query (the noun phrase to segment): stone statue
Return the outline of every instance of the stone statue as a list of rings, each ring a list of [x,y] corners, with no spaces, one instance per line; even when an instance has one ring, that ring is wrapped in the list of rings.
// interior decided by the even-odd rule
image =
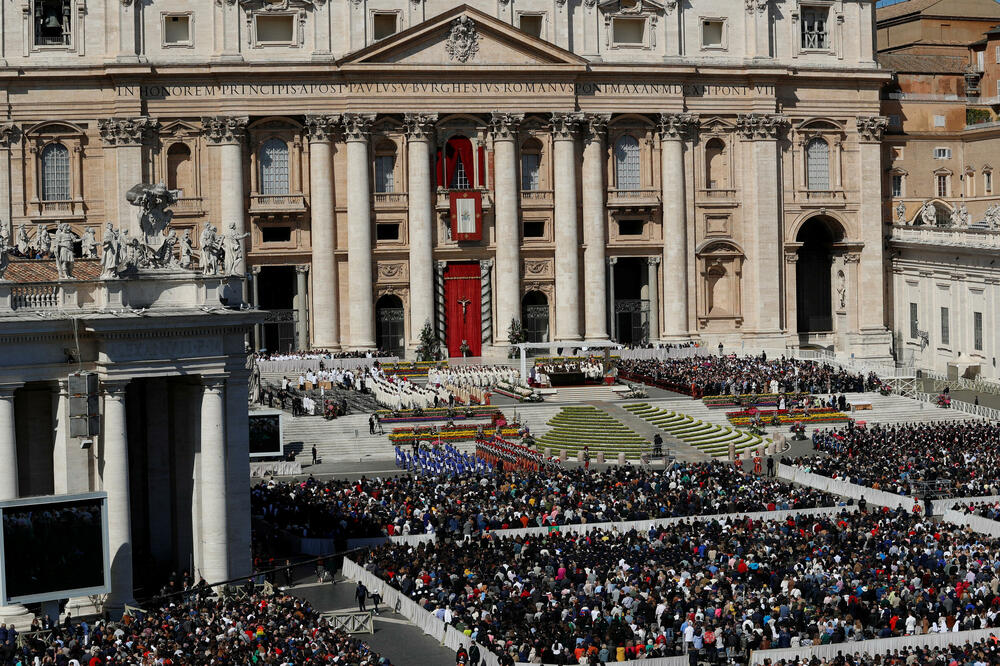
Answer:
[[[172,220],[173,214],[167,207],[176,203],[180,193],[176,190],[168,190],[164,183],[159,183],[155,185],[141,184],[133,186],[126,194],[127,201],[134,206],[140,207],[139,220],[139,226],[143,234],[143,240],[146,245],[156,249],[162,244],[166,228]]]
[[[101,279],[110,279],[117,278],[119,274],[118,268],[121,261],[122,250],[121,247],[121,239],[113,227],[111,222],[107,222],[102,242],[102,255],[101,259],[102,269]]]
[[[951,211],[949,218],[949,225],[955,227],[962,227],[963,217],[960,208],[956,207]]]
[[[180,242],[180,259],[179,266],[186,269],[190,268],[193,262],[193,243],[190,234],[190,230],[185,230]]]
[[[968,227],[972,222],[971,216],[965,203],[962,203],[960,207],[961,225],[963,227]]]
[[[218,256],[221,249],[219,241],[213,225],[206,223],[200,236],[201,258],[201,262],[202,270],[204,275],[215,275],[219,273],[219,267]]]
[[[901,200],[897,205],[895,209],[896,217],[896,224],[901,225],[906,225],[906,208],[904,203]]]
[[[844,310],[846,307],[846,297],[847,293],[846,278],[843,271],[838,271],[838,284],[837,291],[839,299],[839,309]]]
[[[1000,228],[1000,204],[994,204],[987,208],[985,213],[984,222],[992,229]]]
[[[26,257],[30,255],[30,244],[28,234],[23,223],[18,227],[16,247],[19,255]]]
[[[47,229],[41,229],[37,235],[38,241],[36,250],[44,256],[50,256],[52,249],[52,237],[50,233]]]
[[[920,215],[922,224],[929,226],[936,226],[937,222],[937,214],[935,206],[930,201],[924,203]]]
[[[162,244],[155,254],[154,263],[159,266],[172,267],[177,267],[177,262],[174,254],[174,250],[178,242],[178,238],[174,229],[170,229],[165,236]]]
[[[225,249],[226,275],[234,275],[241,274],[243,270],[244,253],[243,250],[243,239],[249,237],[249,233],[240,234],[236,227],[235,222],[231,222],[228,230],[225,236]]]
[[[11,249],[9,245],[9,240],[5,226],[0,225],[0,281],[4,280],[4,274],[10,263],[8,251]]]
[[[261,378],[259,366],[255,355],[252,350],[248,349],[247,356],[246,369],[250,370],[249,377],[248,403],[253,404],[258,403],[260,399],[261,385]]]
[[[97,254],[97,243],[95,235],[95,231],[93,227],[88,227],[85,231],[83,239],[81,241],[81,251],[83,258],[96,258]]]
[[[74,237],[71,231],[68,223],[63,222],[58,224],[55,239],[55,255],[57,270],[59,278],[63,280],[71,278],[74,260]]]

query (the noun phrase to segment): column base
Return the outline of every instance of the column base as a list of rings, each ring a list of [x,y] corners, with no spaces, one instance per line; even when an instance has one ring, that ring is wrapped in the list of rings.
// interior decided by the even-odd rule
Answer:
[[[864,329],[856,333],[848,333],[846,337],[847,345],[845,349],[837,349],[839,353],[848,358],[852,357],[856,360],[883,363],[890,363],[894,361],[891,352],[892,334],[885,327],[877,329]]]
[[[12,625],[19,631],[23,631],[30,628],[32,622],[35,616],[22,605],[10,605],[6,606],[0,606],[0,623],[5,623],[8,625]]]
[[[60,617],[60,621],[64,621],[67,615],[71,615],[72,619],[77,620],[83,617],[95,616],[99,616],[103,614],[103,608],[90,597],[73,597],[68,600]]]

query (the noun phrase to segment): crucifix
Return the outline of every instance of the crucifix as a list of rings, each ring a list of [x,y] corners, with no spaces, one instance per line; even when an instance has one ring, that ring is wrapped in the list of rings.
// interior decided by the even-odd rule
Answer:
[[[467,307],[472,301],[468,299],[461,299],[456,302],[462,306],[463,322],[464,326],[466,319],[466,313]]]

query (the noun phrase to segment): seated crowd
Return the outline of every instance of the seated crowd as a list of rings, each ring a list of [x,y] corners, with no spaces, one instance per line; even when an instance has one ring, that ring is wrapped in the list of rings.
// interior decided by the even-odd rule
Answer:
[[[652,470],[630,466],[612,467],[604,471],[560,468],[540,472],[508,471],[482,477],[471,475],[457,478],[416,476],[319,481],[313,479],[300,483],[273,482],[255,486],[251,491],[252,513],[259,522],[279,526],[302,537],[332,538],[343,543],[352,538],[430,533],[472,534],[488,530],[601,522],[647,520],[656,518],[835,506],[838,499],[828,493],[805,487],[792,486],[779,480],[735,471],[732,465],[716,462],[676,463],[666,470]]]
[[[965,515],[974,515],[996,521],[1000,521],[1000,501],[986,501],[982,502],[975,502],[954,506],[954,510],[964,510]]]
[[[23,648],[8,640],[0,649],[0,665],[38,663],[72,666],[116,664],[181,664],[195,666],[226,664],[294,664],[298,665],[347,664],[358,666],[391,666],[388,660],[373,652],[367,644],[332,626],[307,604],[298,598],[279,593],[271,597],[253,595],[243,598],[216,599],[194,596],[164,601],[162,606],[112,624],[65,623],[53,626],[50,631],[23,636]]]
[[[716,395],[736,395],[758,393],[796,393],[800,392],[823,393],[862,392],[868,390],[877,390],[882,382],[872,373],[866,377],[829,364],[785,358],[769,359],[764,356],[734,356],[706,356],[678,359],[656,360],[622,360],[619,364],[619,374],[627,378],[648,383],[665,384],[696,397]]]
[[[841,513],[835,516],[798,516],[781,521],[691,521],[642,532],[595,531],[581,536],[552,531],[543,536],[504,538],[496,534],[455,541],[444,539],[412,545],[389,543],[366,553],[360,564],[427,609],[497,653],[514,653],[516,662],[579,663],[579,652],[632,657],[639,653],[656,656],[694,651],[710,661],[734,659],[743,664],[750,650],[834,644],[877,638],[994,627],[1000,624],[1000,541],[954,527],[927,522],[906,512],[885,510],[875,513]]]
[[[919,646],[894,649],[883,654],[869,655],[858,653],[850,653],[827,659],[804,657],[777,660],[770,662],[770,666],[995,666],[1000,665],[1000,632],[978,641],[946,646]]]
[[[817,431],[813,436],[814,448],[828,455],[800,458],[794,463],[814,473],[901,495],[912,495],[914,481],[945,481],[952,496],[961,497],[1000,495],[1000,425],[984,421],[955,421],[933,423],[898,425],[871,425],[865,428],[848,428]]]
[[[258,361],[310,360],[322,360],[356,358],[386,358],[391,356],[381,351],[361,350],[327,351],[306,350],[308,351],[270,352],[262,350],[254,355]]]

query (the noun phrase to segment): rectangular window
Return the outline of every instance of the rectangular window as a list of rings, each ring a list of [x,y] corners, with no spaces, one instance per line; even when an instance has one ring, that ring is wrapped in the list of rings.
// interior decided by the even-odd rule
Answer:
[[[992,172],[987,171],[983,173],[984,183],[984,194],[993,194],[992,177]]]
[[[943,115],[934,115],[934,128],[941,128],[945,127],[946,123],[946,117]]]
[[[973,346],[976,351],[983,351],[983,316],[982,312],[974,312],[973,333],[974,338],[973,342]]]
[[[539,190],[539,178],[540,156],[538,153],[525,153],[521,155],[522,177],[521,190]]]
[[[381,155],[376,157],[375,162],[375,192],[382,193],[389,193],[394,192],[394,174],[395,156],[391,155]]]
[[[723,20],[709,20],[705,19],[702,24],[702,40],[703,48],[724,48],[725,24]]]
[[[279,226],[275,227],[261,227],[262,240],[264,243],[285,242],[289,242],[291,239],[291,228],[287,226]]]
[[[376,239],[380,241],[395,241],[399,240],[400,235],[398,223],[378,223],[376,226]]]
[[[519,26],[520,30],[530,35],[538,38],[542,38],[543,16],[539,14],[521,14],[519,17]]]
[[[644,220],[618,220],[618,232],[620,236],[635,236],[642,235],[644,226]]]
[[[523,223],[523,238],[544,238],[545,234],[545,221],[533,221],[525,220]]]
[[[938,175],[936,180],[937,186],[937,196],[943,198],[949,196],[949,177],[944,174]]]
[[[801,25],[801,49],[806,50],[829,49],[828,20],[829,8],[804,8],[802,12]]]
[[[612,23],[613,33],[613,40],[616,45],[633,46],[641,46],[645,44],[645,39],[646,19],[642,18],[614,18]]]
[[[39,46],[67,46],[71,44],[72,28],[71,19],[72,13],[70,0],[35,0],[33,21],[34,29],[34,45]]]
[[[457,162],[455,167],[453,185],[453,189],[457,189],[461,190],[470,189],[470,181],[464,164],[461,158],[457,158]]]
[[[941,345],[950,345],[950,316],[948,307],[940,307],[940,317],[941,321],[940,325],[941,339]]]
[[[290,15],[256,15],[255,19],[256,31],[256,41],[260,44],[294,44],[294,17]]]
[[[910,338],[915,339],[919,337],[918,320],[918,303],[909,303],[910,319]]]
[[[397,14],[393,13],[377,13],[373,15],[373,39],[376,41],[381,40],[394,34],[397,32]]]
[[[936,147],[934,150],[934,159],[951,159],[952,152],[950,148]]]
[[[977,72],[983,72],[984,70],[985,51],[979,51],[976,53],[977,59]]]
[[[892,196],[896,198],[903,196],[902,193],[903,187],[903,176],[900,174],[892,174]]]
[[[188,46],[192,44],[190,27],[190,15],[163,15],[163,46]]]
[[[999,45],[995,47],[995,60],[996,64],[1000,64],[1000,45]]]

